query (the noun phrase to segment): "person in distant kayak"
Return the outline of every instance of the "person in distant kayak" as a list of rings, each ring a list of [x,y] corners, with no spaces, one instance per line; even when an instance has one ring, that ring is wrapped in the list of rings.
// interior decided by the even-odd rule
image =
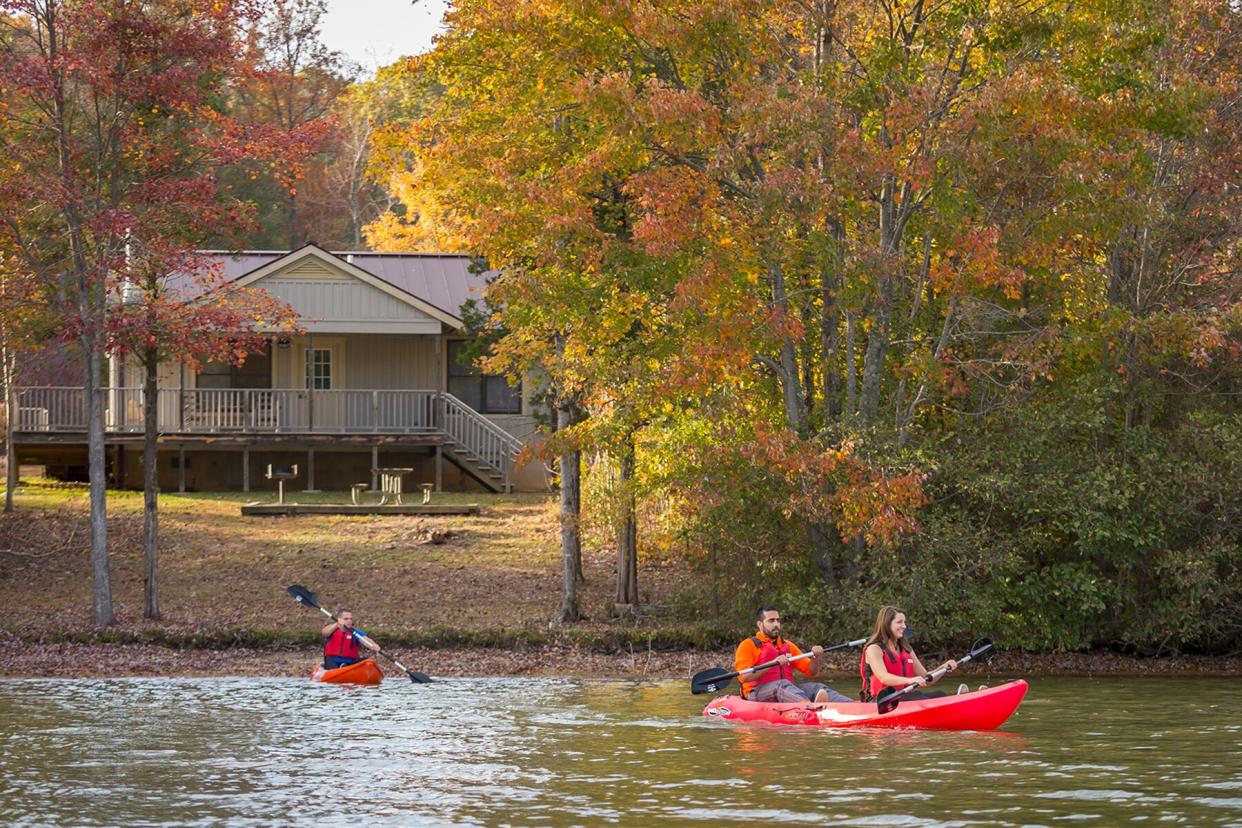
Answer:
[[[820,669],[823,649],[819,646],[812,647],[810,659],[794,661],[802,652],[797,646],[784,640],[780,634],[781,628],[780,613],[775,607],[763,606],[756,613],[756,634],[742,641],[737,648],[735,656],[735,670],[739,671],[743,697],[753,701],[768,702],[848,702],[852,700],[824,684],[812,682],[797,684],[793,681],[794,669],[812,678]],[[754,666],[777,660],[777,665],[758,671],[753,670]]]
[[[324,649],[324,669],[334,669],[361,661],[360,644],[378,654],[382,649],[362,631],[354,628],[352,613],[348,610],[339,610],[336,616],[336,620],[322,629],[325,638]]]
[[[904,687],[913,683],[924,688],[934,681],[911,647],[906,637],[907,619],[903,610],[886,605],[878,613],[875,629],[864,648],[860,664],[862,683],[861,699],[865,702],[873,701],[885,687]],[[930,693],[913,691],[904,698],[930,698],[946,695],[940,692]],[[951,672],[957,668],[956,661],[948,660],[943,665]]]

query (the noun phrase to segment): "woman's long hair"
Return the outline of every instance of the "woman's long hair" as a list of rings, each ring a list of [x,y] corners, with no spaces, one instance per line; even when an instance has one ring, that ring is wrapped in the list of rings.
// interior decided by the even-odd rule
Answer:
[[[885,650],[894,654],[900,651],[912,651],[904,636],[899,639],[894,636],[891,629],[892,623],[898,614],[906,615],[902,609],[891,606],[883,606],[877,616],[876,625],[872,634],[866,645],[878,644]]]

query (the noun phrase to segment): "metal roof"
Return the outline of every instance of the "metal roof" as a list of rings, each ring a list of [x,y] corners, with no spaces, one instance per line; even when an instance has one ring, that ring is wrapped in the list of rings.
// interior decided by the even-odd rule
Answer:
[[[474,273],[470,270],[471,257],[459,254],[417,253],[380,253],[365,251],[326,252],[365,271],[391,285],[437,307],[459,319],[462,305],[469,299],[482,300],[484,287],[494,272]],[[230,283],[295,251],[237,251],[203,250],[201,254],[220,267],[220,274]]]

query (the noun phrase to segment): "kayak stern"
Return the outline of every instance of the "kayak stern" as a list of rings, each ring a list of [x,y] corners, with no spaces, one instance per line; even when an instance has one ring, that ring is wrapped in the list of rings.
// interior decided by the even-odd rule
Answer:
[[[374,659],[366,659],[354,664],[334,669],[326,669],[320,664],[315,666],[311,675],[311,680],[328,683],[344,683],[366,685],[379,685],[383,678],[383,674]]]

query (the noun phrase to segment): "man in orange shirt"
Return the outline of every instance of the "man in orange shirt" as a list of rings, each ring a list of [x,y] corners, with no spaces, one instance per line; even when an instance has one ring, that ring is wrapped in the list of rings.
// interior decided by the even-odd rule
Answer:
[[[735,653],[735,670],[739,671],[743,697],[759,702],[848,702],[853,700],[823,684],[808,681],[798,686],[793,680],[794,669],[809,677],[815,676],[820,668],[823,649],[819,645],[812,647],[810,659],[793,660],[803,652],[796,646],[780,637],[780,612],[772,606],[760,607],[756,614],[757,633],[741,642]],[[753,667],[776,660],[775,665],[756,673]]]

